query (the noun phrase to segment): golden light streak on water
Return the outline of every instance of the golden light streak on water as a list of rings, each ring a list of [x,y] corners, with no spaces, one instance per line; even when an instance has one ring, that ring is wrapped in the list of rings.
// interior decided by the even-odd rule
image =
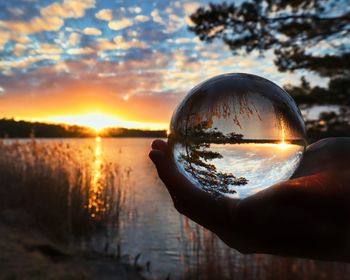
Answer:
[[[91,214],[91,218],[96,218],[100,212],[104,212],[105,210],[104,203],[103,205],[103,200],[101,200],[102,190],[103,192],[102,171],[102,156],[101,141],[101,137],[97,136],[95,140],[94,161],[93,166],[90,192],[92,193],[89,199],[88,209],[89,207]]]
[[[285,125],[283,120],[281,120],[281,141],[278,145],[278,148],[283,149],[285,149],[289,147],[289,145],[290,144],[286,143],[285,138],[286,140],[285,133],[286,135],[285,130]]]

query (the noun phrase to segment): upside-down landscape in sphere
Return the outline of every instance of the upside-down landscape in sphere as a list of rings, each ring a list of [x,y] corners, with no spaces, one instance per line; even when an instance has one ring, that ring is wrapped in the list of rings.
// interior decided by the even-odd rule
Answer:
[[[180,104],[174,113],[170,124],[169,141],[172,151],[172,156],[179,170],[193,183],[204,190],[214,194],[222,194],[237,198],[244,198],[254,194],[274,184],[290,178],[300,163],[306,144],[306,139],[304,123],[300,111],[292,98],[282,89],[270,81],[254,75],[233,73],[214,77],[193,88]]]

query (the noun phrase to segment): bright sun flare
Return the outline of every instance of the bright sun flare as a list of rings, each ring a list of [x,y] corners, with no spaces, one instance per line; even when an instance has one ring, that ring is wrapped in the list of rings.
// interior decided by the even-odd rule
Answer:
[[[78,125],[93,128],[97,133],[106,128],[113,127],[122,127],[129,128],[142,129],[161,130],[166,128],[169,125],[165,123],[148,123],[131,121],[125,120],[116,116],[114,116],[99,112],[89,112],[91,113],[86,113],[74,115],[58,116],[46,118],[45,121],[57,123],[63,123],[73,125]]]
[[[88,113],[86,114],[70,116],[62,116],[54,118],[51,119],[56,122],[61,122],[69,124],[74,124],[88,127],[92,128],[98,132],[106,128],[110,127],[114,127],[120,125],[120,121],[116,118],[115,117],[100,113]]]
[[[286,142],[282,141],[282,142],[278,144],[278,147],[281,149],[285,149],[289,147],[289,146]]]
[[[101,114],[91,114],[83,116],[82,116],[80,121],[81,125],[87,126],[92,128],[96,130],[98,132],[108,127],[112,127],[117,125],[118,124],[118,120],[110,116],[105,115]],[[76,117],[79,118],[79,117],[80,116]]]

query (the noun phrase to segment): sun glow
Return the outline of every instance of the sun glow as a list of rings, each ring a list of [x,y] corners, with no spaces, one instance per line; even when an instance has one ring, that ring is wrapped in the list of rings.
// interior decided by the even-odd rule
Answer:
[[[85,114],[68,116],[64,116],[54,117],[50,118],[51,121],[64,123],[84,126],[92,128],[97,132],[98,132],[105,128],[117,126],[120,121],[115,117],[100,113],[89,113]]]
[[[283,149],[287,149],[289,146],[290,145],[285,142],[283,140],[282,142],[278,144],[278,148]]]
[[[77,125],[89,127],[94,129],[97,133],[102,131],[103,129],[113,127],[120,127],[140,129],[161,130],[165,129],[169,125],[165,123],[149,123],[129,121],[123,119],[116,116],[110,115],[104,113],[96,112],[91,112],[89,113],[73,115],[56,116],[45,118],[44,122],[45,121],[56,123],[62,123],[72,125]]]

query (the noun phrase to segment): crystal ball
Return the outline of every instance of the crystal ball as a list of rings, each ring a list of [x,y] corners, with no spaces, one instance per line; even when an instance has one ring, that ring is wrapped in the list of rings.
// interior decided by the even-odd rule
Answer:
[[[279,182],[289,179],[293,174],[301,161],[306,145],[305,125],[300,111],[293,99],[281,88],[267,79],[254,75],[238,73],[231,73],[217,76],[203,82],[192,89],[178,106],[172,117],[168,137],[168,142],[171,148],[173,158],[179,171],[184,175],[196,186],[215,195],[221,195],[243,199]]]

